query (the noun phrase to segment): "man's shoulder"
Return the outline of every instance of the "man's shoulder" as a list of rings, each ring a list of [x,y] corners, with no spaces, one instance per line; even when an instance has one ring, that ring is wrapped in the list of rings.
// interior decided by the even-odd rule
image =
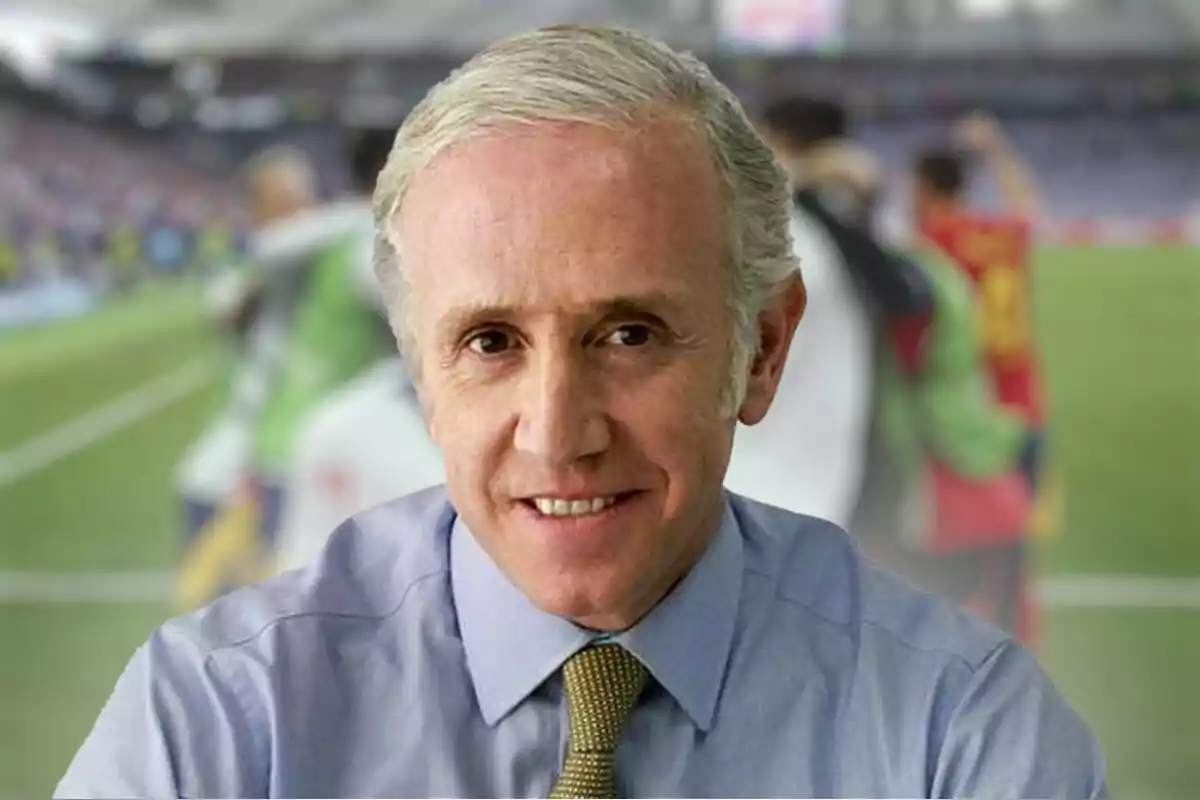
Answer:
[[[833,523],[737,496],[734,503],[746,544],[746,570],[774,583],[779,600],[837,630],[855,643],[885,650],[941,655],[945,660],[963,662],[973,671],[1009,639],[1002,631],[950,602],[914,588],[862,556],[849,534]]]
[[[448,571],[448,530],[454,514],[443,487],[438,486],[396,499],[360,513],[339,526],[315,560],[307,566],[226,595],[201,610],[172,620],[165,626],[192,639],[204,654],[253,643],[265,634],[287,626],[312,630],[311,625],[381,621],[397,613],[402,605],[429,603]],[[423,585],[434,583],[434,593],[419,591]]]

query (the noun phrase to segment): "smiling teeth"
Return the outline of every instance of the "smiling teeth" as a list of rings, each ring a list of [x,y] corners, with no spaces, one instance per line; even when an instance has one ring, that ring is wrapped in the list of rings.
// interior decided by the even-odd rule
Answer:
[[[613,505],[616,497],[609,496],[580,500],[568,500],[556,498],[534,498],[533,502],[540,513],[547,516],[565,517],[570,516],[579,516],[598,513]]]

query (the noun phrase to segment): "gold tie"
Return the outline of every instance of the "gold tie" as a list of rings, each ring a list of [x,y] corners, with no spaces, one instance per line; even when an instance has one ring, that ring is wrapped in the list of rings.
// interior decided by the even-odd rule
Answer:
[[[571,657],[562,668],[569,712],[570,734],[568,753],[562,770],[551,793],[550,798],[610,798],[615,796],[614,764],[616,750],[622,729],[647,679],[647,670],[631,653],[619,645],[607,644],[585,649]]]

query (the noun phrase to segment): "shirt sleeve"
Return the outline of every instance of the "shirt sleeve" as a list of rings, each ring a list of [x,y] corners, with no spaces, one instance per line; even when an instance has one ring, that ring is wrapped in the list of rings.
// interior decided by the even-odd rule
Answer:
[[[198,649],[185,633],[167,626],[154,634],[133,656],[94,726],[55,791],[54,798],[157,798],[267,796],[265,750],[256,739],[247,718],[247,698],[220,675],[214,658]]]
[[[984,797],[1001,799],[1038,798],[1062,798],[1066,800],[1104,800],[1108,793],[1103,755],[1093,735],[1039,666],[1031,652],[1009,640],[994,651],[973,676],[950,721],[937,764],[931,797]]]

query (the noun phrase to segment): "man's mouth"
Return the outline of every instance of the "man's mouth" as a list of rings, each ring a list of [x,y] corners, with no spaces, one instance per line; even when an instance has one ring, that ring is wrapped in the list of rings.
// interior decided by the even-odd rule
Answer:
[[[545,496],[539,496],[525,499],[523,502],[535,509],[539,514],[549,517],[580,517],[600,514],[620,503],[634,496],[638,492],[626,492],[613,495],[598,496],[587,498],[568,498]]]

